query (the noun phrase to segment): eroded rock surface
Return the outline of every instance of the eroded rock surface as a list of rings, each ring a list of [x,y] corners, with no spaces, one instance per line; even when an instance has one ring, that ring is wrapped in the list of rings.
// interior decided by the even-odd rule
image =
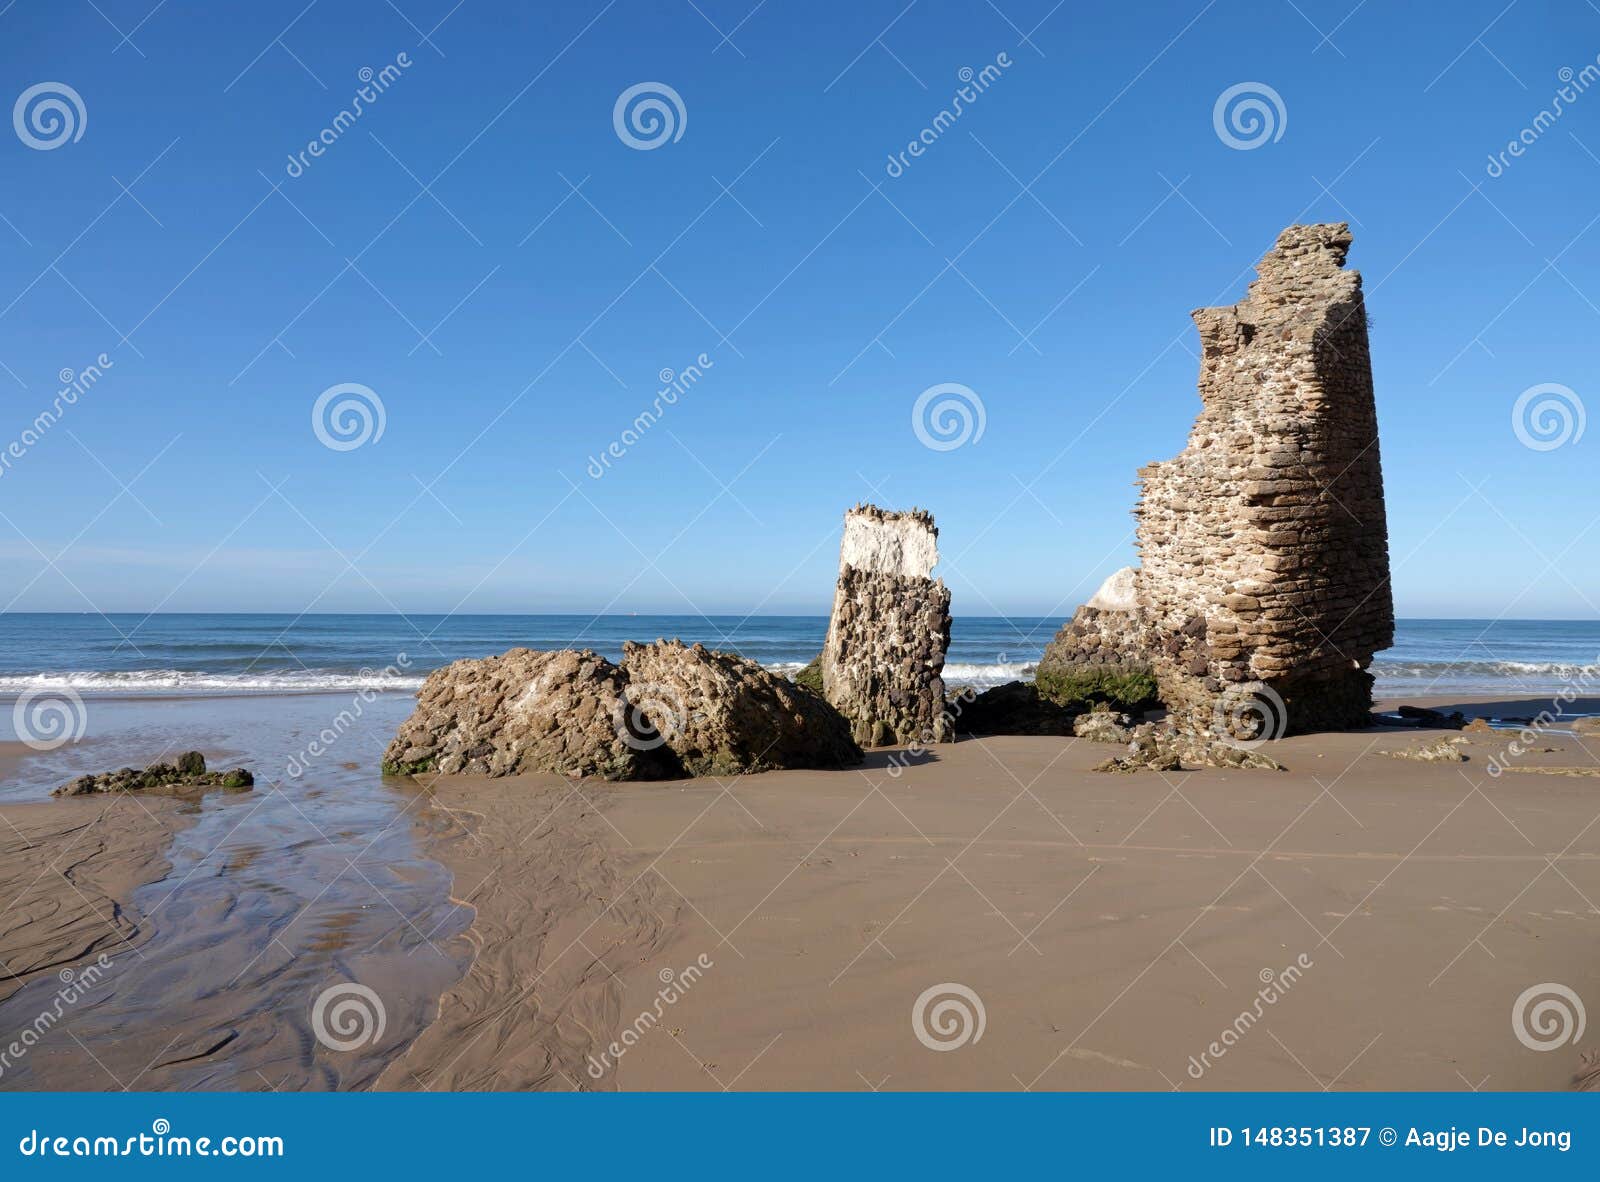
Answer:
[[[1252,744],[1232,742],[1195,733],[1169,723],[1155,724],[1145,723],[1132,729],[1124,755],[1112,757],[1095,766],[1094,771],[1106,773],[1128,773],[1146,770],[1162,772],[1211,768],[1232,768],[1266,770],[1286,770],[1277,760]]]
[[[402,726],[384,755],[384,771],[402,774],[430,771],[500,776],[531,772],[554,772],[570,776],[597,776],[610,780],[649,780],[682,774],[659,743],[627,739],[626,677],[616,665],[590,650],[547,652],[518,648],[496,657],[457,661],[430,674],[419,692],[415,712]]]
[[[846,513],[839,574],[826,644],[821,659],[825,698],[850,720],[855,741],[865,746],[952,741],[955,735],[944,710],[943,668],[950,635],[950,593],[941,581],[929,577],[937,559],[937,528],[927,511],[892,512],[865,504]]]
[[[849,722],[821,696],[742,657],[672,640],[651,644],[625,643],[623,662],[632,726],[639,725],[647,733],[652,730],[690,776],[718,776],[790,768],[836,769],[858,765],[865,756],[851,736]]]
[[[417,707],[385,752],[384,771],[399,774],[427,772],[500,776],[539,772],[617,780],[658,780],[700,775],[729,775],[784,768],[836,768],[852,766],[863,758],[845,719],[820,696],[741,657],[669,640],[650,645],[627,642],[621,667],[590,650],[543,652],[520,648],[497,657],[458,661],[431,674],[419,693]]]

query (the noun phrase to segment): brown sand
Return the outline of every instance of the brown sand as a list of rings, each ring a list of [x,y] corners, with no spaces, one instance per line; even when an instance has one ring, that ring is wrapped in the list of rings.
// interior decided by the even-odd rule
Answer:
[[[67,970],[103,953],[111,955],[140,944],[147,934],[138,916],[126,904],[135,887],[160,878],[169,868],[164,855],[173,832],[183,823],[181,802],[172,798],[117,796],[0,805],[0,989],[1,1003],[37,976]],[[21,743],[0,743],[0,774],[25,749]]]
[[[1398,730],[1287,739],[1272,749],[1290,771],[1099,775],[1089,770],[1110,748],[1082,741],[1019,737],[960,742],[894,778],[880,752],[859,772],[773,774],[667,785],[566,785],[553,778],[437,781],[428,846],[455,873],[455,893],[474,907],[476,959],[463,982],[443,997],[438,1019],[381,1078],[379,1087],[705,1089],[1566,1089],[1593,1037],[1546,1054],[1526,1048],[1513,1032],[1512,1005],[1528,987],[1553,981],[1600,1001],[1600,798],[1587,780],[1556,775],[1487,776],[1486,764],[1513,736],[1472,733],[1466,764],[1417,764],[1385,757],[1427,735]],[[912,1007],[924,990],[950,982],[971,989],[984,1008],[983,1036],[938,1054],[917,1038]],[[1594,741],[1557,735],[1516,765],[1596,768]],[[1266,973],[1307,966],[1272,1004],[1257,1003]]]

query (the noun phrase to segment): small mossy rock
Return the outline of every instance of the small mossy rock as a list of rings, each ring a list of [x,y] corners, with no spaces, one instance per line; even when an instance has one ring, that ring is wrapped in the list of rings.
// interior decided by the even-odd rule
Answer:
[[[145,792],[186,795],[212,788],[245,791],[253,787],[253,775],[245,768],[235,768],[225,773],[207,771],[203,755],[198,752],[186,752],[174,764],[156,762],[143,769],[125,768],[99,774],[81,776],[53,790],[52,795],[68,797],[108,793]]]
[[[822,668],[822,659],[821,654],[794,674],[792,680],[796,683],[820,695],[824,692]]]

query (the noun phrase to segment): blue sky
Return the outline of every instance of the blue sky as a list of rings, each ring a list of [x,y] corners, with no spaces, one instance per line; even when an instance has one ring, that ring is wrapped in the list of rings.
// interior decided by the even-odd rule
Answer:
[[[1595,617],[1600,559],[1591,511],[1600,426],[1547,451],[1525,447],[1511,425],[1519,394],[1547,382],[1594,402],[1600,290],[1600,89],[1580,95],[1495,177],[1487,165],[1600,50],[1600,10],[1581,3],[1151,3],[715,0],[518,5],[425,0],[234,6],[148,0],[14,0],[0,12],[0,81],[7,106],[39,82],[65,83],[83,103],[82,135],[41,151],[7,128],[0,146],[0,452],[56,399],[60,374],[109,358],[106,374],[0,475],[0,589],[11,610],[826,611],[842,510],[860,498],[935,511],[957,614],[1066,614],[1131,552],[1135,469],[1180,450],[1197,405],[1192,307],[1242,299],[1251,266],[1290,221],[1351,220],[1370,310],[1397,604],[1402,615]],[[968,386],[984,404],[984,434],[946,452],[924,447],[911,427],[917,396],[942,382]],[[348,382],[371,389],[384,407],[383,435],[341,452],[320,443],[311,414],[321,392]],[[682,99],[682,134],[645,151],[627,146],[612,121],[617,97],[640,82],[665,84]],[[1277,93],[1277,137],[1243,151],[1224,144],[1212,117],[1218,95],[1242,82]],[[661,370],[681,371],[703,353],[712,365],[598,480],[585,469],[656,399]],[[951,104],[961,73],[1011,63],[898,177],[887,163]],[[305,167],[288,162],[352,103],[362,77],[403,55],[410,64]]]

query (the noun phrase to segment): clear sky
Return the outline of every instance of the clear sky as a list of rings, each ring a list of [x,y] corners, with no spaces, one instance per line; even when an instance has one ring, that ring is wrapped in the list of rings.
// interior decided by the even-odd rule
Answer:
[[[1131,561],[1135,469],[1180,450],[1197,405],[1193,307],[1242,299],[1252,265],[1290,221],[1350,220],[1370,311],[1397,606],[1402,615],[1592,617],[1600,613],[1600,531],[1593,529],[1600,423],[1546,450],[1527,446],[1512,425],[1519,396],[1544,383],[1600,399],[1600,92],[1580,72],[1600,54],[1600,9],[1586,2],[1222,0],[1212,3],[669,0],[519,4],[442,0],[230,4],[145,0],[12,0],[0,10],[0,81],[14,126],[0,129],[0,596],[10,610],[826,611],[842,511],[859,499],[935,512],[956,614],[1068,614],[1110,570]],[[946,382],[968,387],[983,406],[983,433],[945,451],[925,446],[912,426],[919,395]],[[324,445],[312,423],[319,395],[351,383],[382,402],[383,433],[345,451]],[[703,354],[710,364],[606,469],[594,463],[658,397],[661,370],[682,372]],[[30,427],[102,353],[111,365],[42,432]],[[641,82],[671,102],[616,123],[618,98]],[[943,120],[966,76],[974,98]],[[1560,117],[1540,119],[1570,76]]]

